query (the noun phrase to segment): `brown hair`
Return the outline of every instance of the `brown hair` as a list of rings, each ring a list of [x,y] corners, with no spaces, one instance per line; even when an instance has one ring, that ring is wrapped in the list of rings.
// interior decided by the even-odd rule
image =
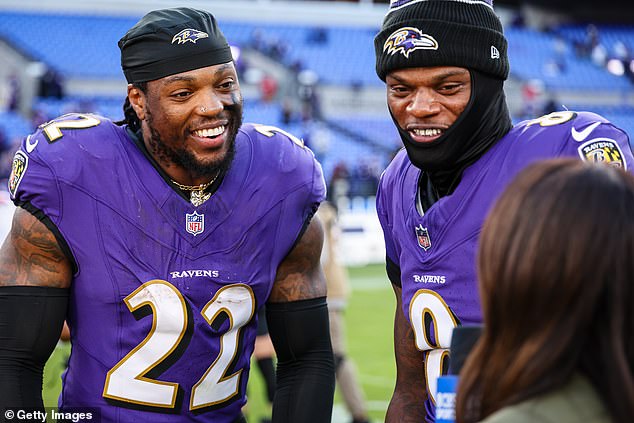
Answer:
[[[604,164],[592,164],[571,159],[554,159],[528,166],[504,191],[483,225],[478,255],[478,272],[485,328],[461,372],[456,411],[457,421],[462,423],[479,421],[501,408],[563,386],[576,371],[584,374],[593,385],[616,422],[632,421],[634,409],[634,176]]]

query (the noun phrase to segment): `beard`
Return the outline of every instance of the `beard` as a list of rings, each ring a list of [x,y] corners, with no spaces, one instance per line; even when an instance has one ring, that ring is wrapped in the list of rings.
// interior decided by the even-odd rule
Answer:
[[[229,115],[227,130],[227,149],[224,155],[218,160],[210,160],[204,161],[197,158],[194,154],[182,147],[173,147],[166,143],[161,135],[154,125],[154,121],[153,116],[149,110],[146,111],[147,119],[146,123],[150,131],[150,136],[149,145],[151,153],[159,163],[170,163],[183,168],[194,178],[211,178],[223,174],[227,172],[232,162],[235,155],[235,141],[238,131],[242,124],[242,106],[241,102],[237,102],[231,105],[226,106],[225,110]]]

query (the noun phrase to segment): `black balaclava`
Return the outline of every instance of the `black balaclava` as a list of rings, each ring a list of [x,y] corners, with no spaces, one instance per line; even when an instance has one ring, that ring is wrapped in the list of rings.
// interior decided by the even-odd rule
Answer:
[[[413,140],[408,132],[399,126],[392,115],[392,118],[406,149],[409,159],[416,167],[427,172],[438,195],[443,196],[451,193],[459,181],[463,170],[484,154],[492,145],[509,131],[512,125],[507,106],[503,89],[503,81],[474,70],[470,70],[471,78],[471,96],[468,104],[456,121],[449,127],[445,133],[431,143],[418,143]]]

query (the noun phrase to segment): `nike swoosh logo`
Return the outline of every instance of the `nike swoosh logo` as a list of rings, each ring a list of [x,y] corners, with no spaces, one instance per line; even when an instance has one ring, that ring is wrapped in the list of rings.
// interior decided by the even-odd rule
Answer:
[[[30,153],[35,149],[39,142],[39,140],[34,141],[36,142],[31,142],[31,136],[29,135],[26,140],[26,149],[28,153]]]
[[[572,136],[575,141],[580,142],[584,141],[590,134],[593,130],[601,124],[601,122],[596,122],[591,125],[585,129],[581,131],[580,132],[575,129],[573,125],[571,132]]]

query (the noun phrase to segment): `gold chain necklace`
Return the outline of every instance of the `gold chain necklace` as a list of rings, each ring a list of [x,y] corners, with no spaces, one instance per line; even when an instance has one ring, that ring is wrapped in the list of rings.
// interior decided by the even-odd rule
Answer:
[[[205,190],[217,179],[218,175],[217,173],[209,182],[203,184],[191,186],[181,184],[173,180],[170,181],[180,189],[184,191],[190,191],[190,201],[196,208],[205,202],[211,197],[211,193],[206,193]]]

